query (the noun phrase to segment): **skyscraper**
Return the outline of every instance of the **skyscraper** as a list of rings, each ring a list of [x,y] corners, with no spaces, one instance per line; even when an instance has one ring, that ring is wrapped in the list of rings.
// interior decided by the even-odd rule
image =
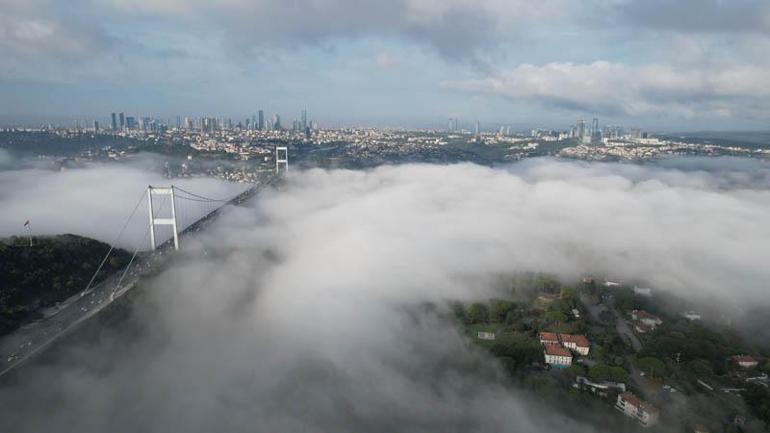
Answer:
[[[259,130],[263,130],[265,129],[265,125],[264,112],[263,110],[259,110],[258,113],[258,128]]]
[[[302,111],[302,130],[304,131],[307,127],[308,126],[307,121],[307,111],[308,110],[304,109]]]
[[[99,122],[96,120],[94,120],[93,123],[94,132],[98,133],[99,131]]]
[[[476,122],[475,129],[475,134],[477,137],[479,136],[481,131],[480,128],[480,121],[477,120]]]
[[[575,138],[582,140],[583,138],[586,134],[586,125],[584,120],[578,120],[576,125],[575,132],[576,137]]]
[[[282,128],[280,120],[280,115],[276,113],[273,116],[273,129],[277,130],[281,130]]]
[[[117,131],[117,121],[116,114],[117,113],[113,112],[111,114],[111,128],[113,132]]]
[[[122,111],[119,115],[119,122],[120,130],[123,130],[125,127],[125,116],[123,112]]]
[[[598,118],[594,118],[592,122],[591,131],[591,138],[592,142],[596,142],[601,141],[601,133],[599,127],[599,123]]]

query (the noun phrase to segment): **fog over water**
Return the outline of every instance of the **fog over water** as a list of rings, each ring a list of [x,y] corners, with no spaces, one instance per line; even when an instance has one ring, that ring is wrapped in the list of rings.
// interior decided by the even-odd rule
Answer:
[[[0,387],[0,431],[134,432],[139,431],[427,432],[432,431],[589,432],[598,428],[564,418],[523,391],[506,388],[501,368],[488,356],[471,348],[454,327],[436,314],[421,312],[420,303],[434,302],[441,312],[448,300],[486,299],[496,292],[500,276],[516,271],[544,271],[570,279],[588,273],[622,280],[643,279],[656,288],[689,298],[717,300],[732,312],[768,302],[770,240],[770,166],[762,161],[729,159],[678,159],[647,165],[584,163],[539,159],[494,169],[470,164],[386,166],[367,171],[315,170],[292,172],[284,188],[264,192],[248,206],[230,208],[214,226],[186,244],[177,264],[151,280],[124,323],[102,331],[94,342],[63,350],[57,361],[28,367],[20,381]],[[40,197],[67,179],[69,195],[76,197],[101,179],[125,179],[108,166],[57,175],[37,190]],[[14,192],[1,182],[0,198],[13,207]],[[78,218],[63,219],[62,230],[76,231]],[[0,211],[0,229],[7,230],[9,210]],[[148,182],[137,175],[139,190]]]
[[[212,178],[186,178],[170,180],[150,168],[156,157],[145,155],[128,163],[114,164],[93,163],[81,168],[71,168],[60,171],[50,169],[50,162],[14,158],[0,151],[0,237],[28,234],[23,225],[29,219],[33,235],[72,233],[95,238],[105,242],[113,242],[138,202],[139,206],[118,246],[133,249],[140,245],[143,249],[149,245],[147,229],[148,217],[146,198],[139,202],[148,185],[159,186],[168,186],[172,183],[189,191],[212,198],[229,198],[244,190],[248,186],[230,183]],[[201,207],[194,208],[178,200],[177,207],[181,222],[182,212],[189,209],[190,215],[184,215],[189,223],[202,216]],[[158,216],[169,216],[170,207],[165,197],[158,197],[156,201]]]

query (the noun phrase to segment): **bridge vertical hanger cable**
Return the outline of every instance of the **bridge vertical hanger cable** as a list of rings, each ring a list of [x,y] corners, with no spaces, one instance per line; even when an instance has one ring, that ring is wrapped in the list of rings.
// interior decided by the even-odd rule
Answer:
[[[109,249],[95,272],[92,276],[89,282],[83,292],[87,292],[95,280],[98,274],[101,270],[109,257],[109,256],[114,249],[115,244],[119,242],[128,225],[139,207],[144,199],[146,192],[143,192],[133,210],[128,218],[125,222],[118,235],[115,239],[111,244]]]
[[[122,283],[124,279],[135,259],[138,253],[140,247],[137,246],[134,251],[130,260],[128,264],[124,269],[112,293],[112,295],[120,288]],[[157,216],[161,211],[168,200],[162,200],[156,210],[154,208],[153,217]],[[149,234],[150,226],[148,226],[143,237],[146,238]]]

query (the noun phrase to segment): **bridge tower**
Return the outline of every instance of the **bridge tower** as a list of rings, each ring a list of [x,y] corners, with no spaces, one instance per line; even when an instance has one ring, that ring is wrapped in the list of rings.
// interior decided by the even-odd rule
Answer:
[[[151,248],[152,250],[156,250],[155,227],[157,225],[171,225],[173,229],[173,237],[175,250],[179,249],[178,233],[177,226],[175,204],[175,199],[174,186],[166,187],[154,187],[150,185],[148,188],[147,193],[149,205],[149,228]],[[169,195],[171,204],[171,218],[159,218],[155,216],[153,204],[153,195],[158,196]]]
[[[276,155],[275,153],[276,167],[276,173],[279,174],[283,171],[284,173],[288,171],[289,167],[288,156],[288,147],[276,147],[275,149]]]

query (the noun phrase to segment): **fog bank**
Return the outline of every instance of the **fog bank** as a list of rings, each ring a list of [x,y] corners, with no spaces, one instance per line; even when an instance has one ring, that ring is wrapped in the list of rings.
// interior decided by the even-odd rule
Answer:
[[[425,301],[441,305],[448,299],[483,299],[491,295],[496,276],[516,271],[543,271],[576,278],[588,272],[620,279],[644,278],[656,288],[684,296],[717,299],[739,306],[767,302],[770,197],[768,165],[752,161],[677,160],[646,166],[530,160],[498,170],[464,163],[450,166],[406,165],[363,171],[294,171],[282,189],[267,191],[249,206],[229,209],[213,227],[187,243],[178,264],[152,280],[127,321],[118,328],[104,330],[93,345],[70,348],[54,364],[30,368],[23,382],[0,390],[0,429],[11,431],[139,431],[422,432],[435,431],[586,432],[598,429],[559,416],[556,409],[539,406],[525,393],[505,388],[501,370],[492,359],[470,347],[449,322],[416,307]]]

